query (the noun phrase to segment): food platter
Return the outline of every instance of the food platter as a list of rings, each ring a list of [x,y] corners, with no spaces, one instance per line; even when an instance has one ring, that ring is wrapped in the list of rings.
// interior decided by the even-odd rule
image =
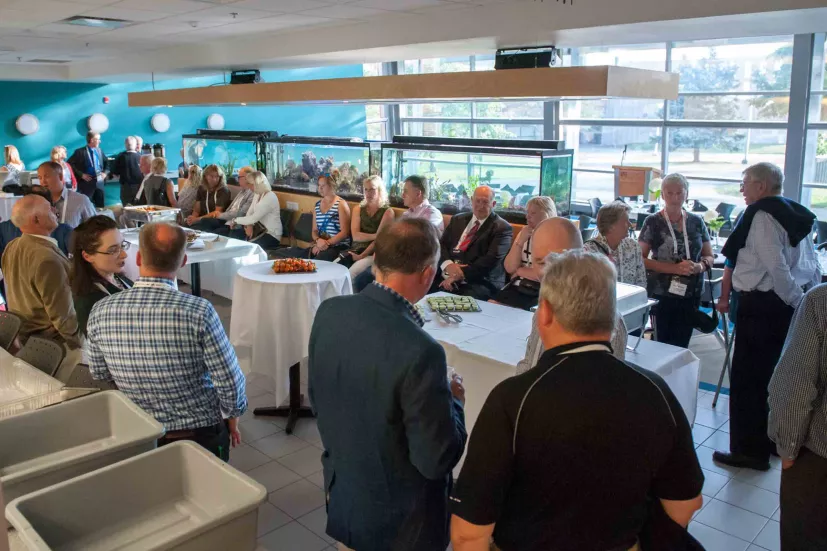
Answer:
[[[439,296],[435,297],[428,297],[427,302],[432,311],[437,312],[480,312],[481,309],[477,301],[473,297],[459,296]]]
[[[181,209],[161,206],[147,205],[149,206],[127,206],[123,209],[127,219],[133,222],[145,223],[162,221],[165,222],[176,222]]]
[[[273,261],[271,269],[273,273],[278,274],[305,273],[313,273],[317,271],[316,265],[313,261],[294,258],[290,258],[286,259],[280,259]]]

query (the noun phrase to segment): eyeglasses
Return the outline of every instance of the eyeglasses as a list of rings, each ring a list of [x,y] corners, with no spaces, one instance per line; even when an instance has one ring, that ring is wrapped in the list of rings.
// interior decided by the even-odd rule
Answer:
[[[119,245],[112,246],[108,250],[104,251],[95,251],[96,254],[100,254],[113,256],[119,254],[123,251],[129,250],[131,243],[125,240]]]

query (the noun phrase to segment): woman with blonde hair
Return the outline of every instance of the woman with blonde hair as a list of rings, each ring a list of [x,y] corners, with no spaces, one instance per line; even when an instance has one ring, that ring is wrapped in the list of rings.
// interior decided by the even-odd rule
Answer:
[[[180,178],[178,181],[179,186],[177,203],[182,215],[185,219],[191,215],[196,199],[197,193],[202,181],[202,169],[197,165],[190,165],[188,169],[188,178]]]
[[[230,191],[226,183],[226,176],[222,168],[215,164],[211,164],[204,169],[202,173],[202,184],[198,189],[192,214],[187,219],[187,224],[191,225],[197,222],[204,216],[215,211],[221,213],[225,211],[230,204],[232,200]]]
[[[254,241],[266,250],[273,250],[279,248],[281,242],[282,230],[279,201],[265,175],[259,171],[252,171],[245,174],[246,183],[252,188],[253,198],[246,215],[235,218],[231,221],[230,237]]]
[[[63,168],[63,182],[66,187],[76,191],[77,189],[77,181],[71,166],[65,161],[68,155],[67,150],[64,145],[58,145],[52,148],[50,156],[51,161],[60,164]]]
[[[538,304],[539,296],[539,283],[535,271],[532,267],[531,252],[531,238],[536,227],[543,221],[549,218],[557,216],[556,206],[551,198],[546,196],[538,196],[530,199],[526,205],[526,224],[514,240],[508,254],[504,260],[504,267],[511,277],[510,281],[498,292],[493,301],[517,308],[529,310]]]
[[[143,193],[144,204],[177,207],[177,202],[174,192],[173,184],[171,180],[165,176],[167,169],[167,162],[165,158],[161,157],[155,157],[151,162],[151,172],[149,176],[145,178],[136,196],[136,200],[141,200]]]
[[[20,157],[18,149],[12,145],[6,145],[4,149],[4,158],[5,164],[0,169],[0,174],[6,173],[7,175],[4,181],[4,186],[11,185],[19,185],[19,173],[25,169],[25,166]]]
[[[393,221],[395,213],[388,203],[386,187],[381,177],[376,175],[366,178],[363,183],[364,195],[364,200],[354,208],[351,219],[351,234],[354,240],[351,248],[340,256],[339,263],[350,268],[351,280],[364,271],[370,269],[373,264],[374,241],[380,229],[385,225]]]

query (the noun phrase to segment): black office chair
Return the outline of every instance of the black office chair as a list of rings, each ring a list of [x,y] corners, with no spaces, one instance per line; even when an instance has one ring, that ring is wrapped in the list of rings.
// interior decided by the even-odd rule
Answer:
[[[599,198],[593,198],[589,200],[589,204],[591,209],[591,214],[592,218],[596,218],[599,210],[602,205],[602,203]]]
[[[0,311],[0,347],[8,351],[11,344],[15,341],[22,323],[22,320],[17,316],[9,312]]]
[[[312,235],[313,215],[310,213],[302,213],[299,218],[299,219],[294,228],[293,234],[296,240],[306,242],[308,243],[313,241]]]
[[[30,336],[23,347],[15,356],[20,359],[51,376],[55,375],[65,356],[65,350],[62,345],[54,341],[45,338]]]
[[[817,236],[816,239],[816,243],[820,249],[823,244],[824,246],[827,242],[827,222],[817,220],[815,223]]]
[[[638,213],[637,216],[636,227],[636,231],[638,231],[642,230],[645,221],[650,215],[651,214],[643,213]]]
[[[735,205],[726,203],[720,203],[715,209],[718,213],[720,217],[724,218],[724,223],[721,230],[733,230],[733,225],[731,219],[731,215],[735,208]]]

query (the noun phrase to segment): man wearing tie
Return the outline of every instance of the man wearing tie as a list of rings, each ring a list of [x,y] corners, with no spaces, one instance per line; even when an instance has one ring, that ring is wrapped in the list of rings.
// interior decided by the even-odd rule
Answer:
[[[96,207],[104,208],[104,183],[108,175],[105,168],[106,157],[100,146],[101,139],[100,134],[89,131],[87,135],[87,146],[76,149],[68,161],[74,172],[78,183],[78,191],[90,198]]]
[[[494,192],[489,186],[480,186],[474,191],[472,203],[472,213],[465,213],[454,215],[441,237],[441,253],[440,262],[441,276],[437,276],[432,292],[445,291],[461,295],[472,296],[480,300],[488,300],[504,285],[506,276],[503,261],[511,246],[513,231],[511,225],[492,211],[495,205]]]

